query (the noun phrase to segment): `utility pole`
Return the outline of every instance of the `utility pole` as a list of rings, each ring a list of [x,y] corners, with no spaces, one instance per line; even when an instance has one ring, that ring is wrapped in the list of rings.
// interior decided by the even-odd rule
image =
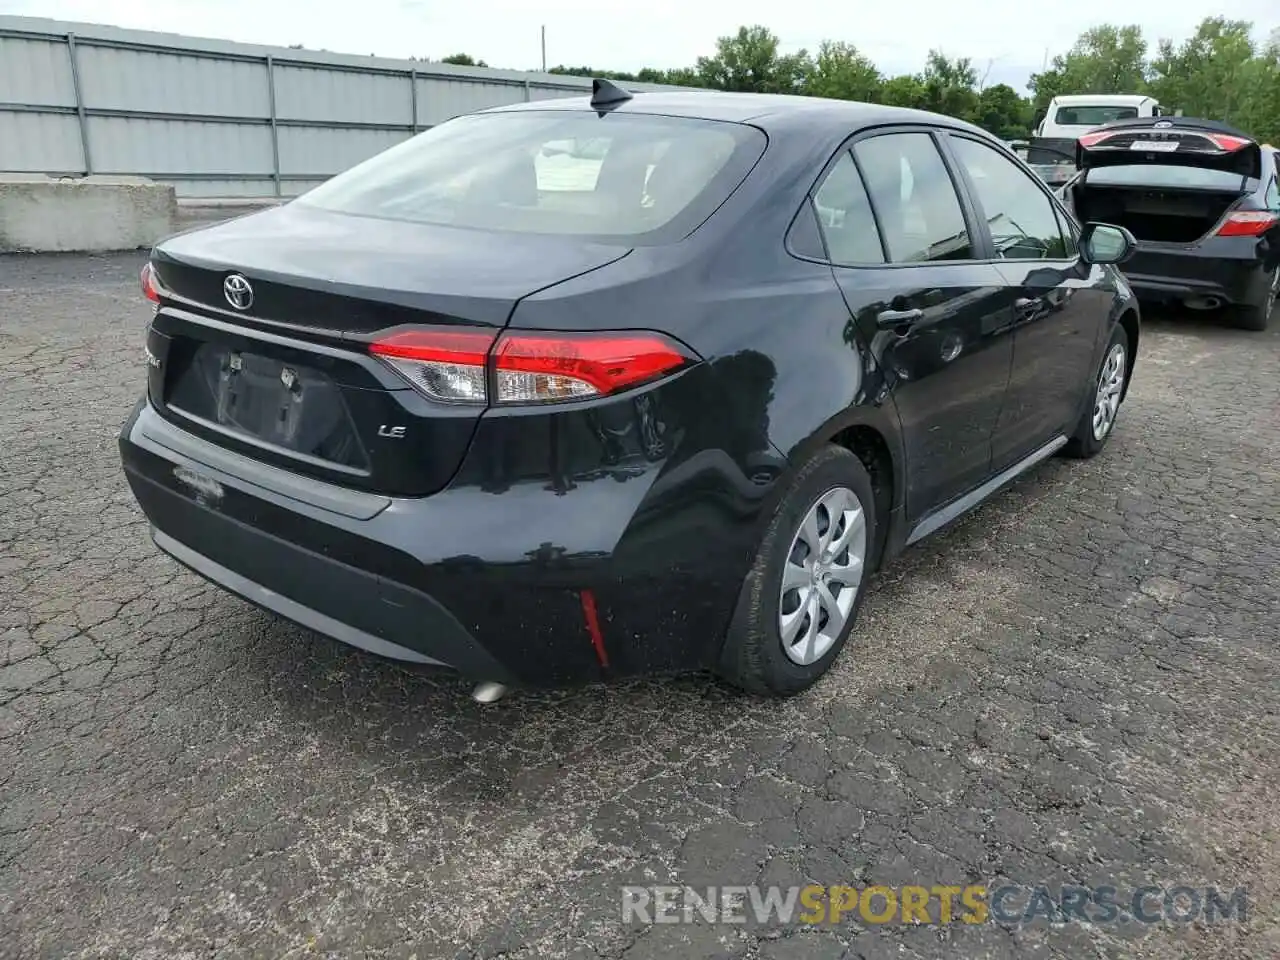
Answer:
[[[546,72],[547,68],[546,49],[546,28],[544,24],[541,28],[541,64],[542,72]]]

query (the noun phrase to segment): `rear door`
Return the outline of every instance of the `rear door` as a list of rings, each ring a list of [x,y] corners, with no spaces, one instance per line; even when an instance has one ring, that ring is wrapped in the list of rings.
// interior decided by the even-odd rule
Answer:
[[[914,128],[863,136],[835,161],[813,197],[835,276],[853,316],[859,338],[870,347],[890,379],[907,457],[906,496],[908,517],[915,520],[982,483],[991,471],[991,439],[1004,396],[1012,353],[1007,314],[1001,307],[1002,279],[974,245],[970,221],[930,130]]]
[[[1003,300],[1014,328],[1012,373],[993,441],[993,468],[1001,471],[1073,427],[1092,376],[1095,355],[1106,326],[1112,293],[1105,269],[1080,262],[1068,223],[1045,187],[1012,158],[984,141],[959,133],[949,135],[947,145],[963,178],[970,184],[975,203],[992,241],[998,271],[1004,280]]]

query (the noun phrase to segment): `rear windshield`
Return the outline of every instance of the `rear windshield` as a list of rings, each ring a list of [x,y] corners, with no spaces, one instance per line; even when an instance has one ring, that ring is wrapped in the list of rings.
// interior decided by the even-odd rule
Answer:
[[[1238,191],[1243,189],[1244,178],[1238,173],[1196,167],[1153,164],[1135,164],[1103,167],[1090,170],[1087,175],[1088,183],[1096,185],[1171,187]]]
[[[1059,108],[1055,117],[1055,123],[1062,125],[1079,125],[1096,126],[1115,120],[1136,118],[1138,114],[1137,107],[1127,106],[1081,105]]]
[[[634,241],[688,233],[712,213],[745,176],[767,145],[763,132],[741,124],[634,114],[599,114],[583,111],[513,111],[462,116],[433,128],[337,176],[299,198],[298,202],[334,211],[382,218],[503,231]]]

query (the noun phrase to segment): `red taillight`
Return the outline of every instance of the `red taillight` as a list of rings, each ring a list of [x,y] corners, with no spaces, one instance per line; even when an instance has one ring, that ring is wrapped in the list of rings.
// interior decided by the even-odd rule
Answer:
[[[1096,132],[1082,135],[1078,139],[1079,144],[1086,148],[1092,147],[1114,135],[1114,132]]]
[[[146,298],[154,303],[159,304],[161,299],[158,280],[154,266],[149,260],[143,267],[140,275],[140,279],[143,292]]]
[[[690,354],[663,335],[647,332],[590,333],[538,332],[506,332],[499,337],[493,332],[432,328],[422,328],[395,334],[371,344],[370,350],[403,375],[417,390],[434,399],[455,403],[540,403],[587,398],[615,393],[667,375],[695,360]],[[493,392],[490,398],[490,372]]]
[[[1249,146],[1253,142],[1246,138],[1223,134],[1201,133],[1197,131],[1192,131],[1196,137],[1207,140],[1220,150],[1227,152],[1234,152]],[[1112,130],[1114,131],[1093,132],[1082,135],[1078,139],[1079,144],[1086,148],[1092,147],[1121,133],[1132,132],[1124,130]],[[1173,131],[1181,138],[1184,133],[1180,131]]]
[[[1219,134],[1207,134],[1206,137],[1220,149],[1229,152],[1233,152],[1244,148],[1253,142],[1249,139],[1229,135]]]
[[[564,334],[561,333],[504,333],[495,352],[495,367],[498,402],[542,402],[610,394],[655,379],[688,363],[690,358],[665,337],[649,333]]]
[[[1272,213],[1264,211],[1237,211],[1230,214],[1215,233],[1219,236],[1230,237],[1230,236],[1243,237],[1259,236],[1280,222],[1280,217]]]
[[[486,361],[496,336],[494,331],[427,328],[402,331],[371,344],[370,351],[381,358],[424,395],[444,402],[482,404],[486,402]]]

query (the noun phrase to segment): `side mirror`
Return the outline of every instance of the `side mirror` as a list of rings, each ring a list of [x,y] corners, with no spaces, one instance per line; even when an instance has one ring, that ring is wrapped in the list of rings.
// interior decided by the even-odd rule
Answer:
[[[1136,250],[1137,242],[1133,235],[1124,227],[1096,222],[1089,222],[1084,225],[1079,242],[1079,247],[1082,259],[1089,264],[1120,264],[1131,258]]]

